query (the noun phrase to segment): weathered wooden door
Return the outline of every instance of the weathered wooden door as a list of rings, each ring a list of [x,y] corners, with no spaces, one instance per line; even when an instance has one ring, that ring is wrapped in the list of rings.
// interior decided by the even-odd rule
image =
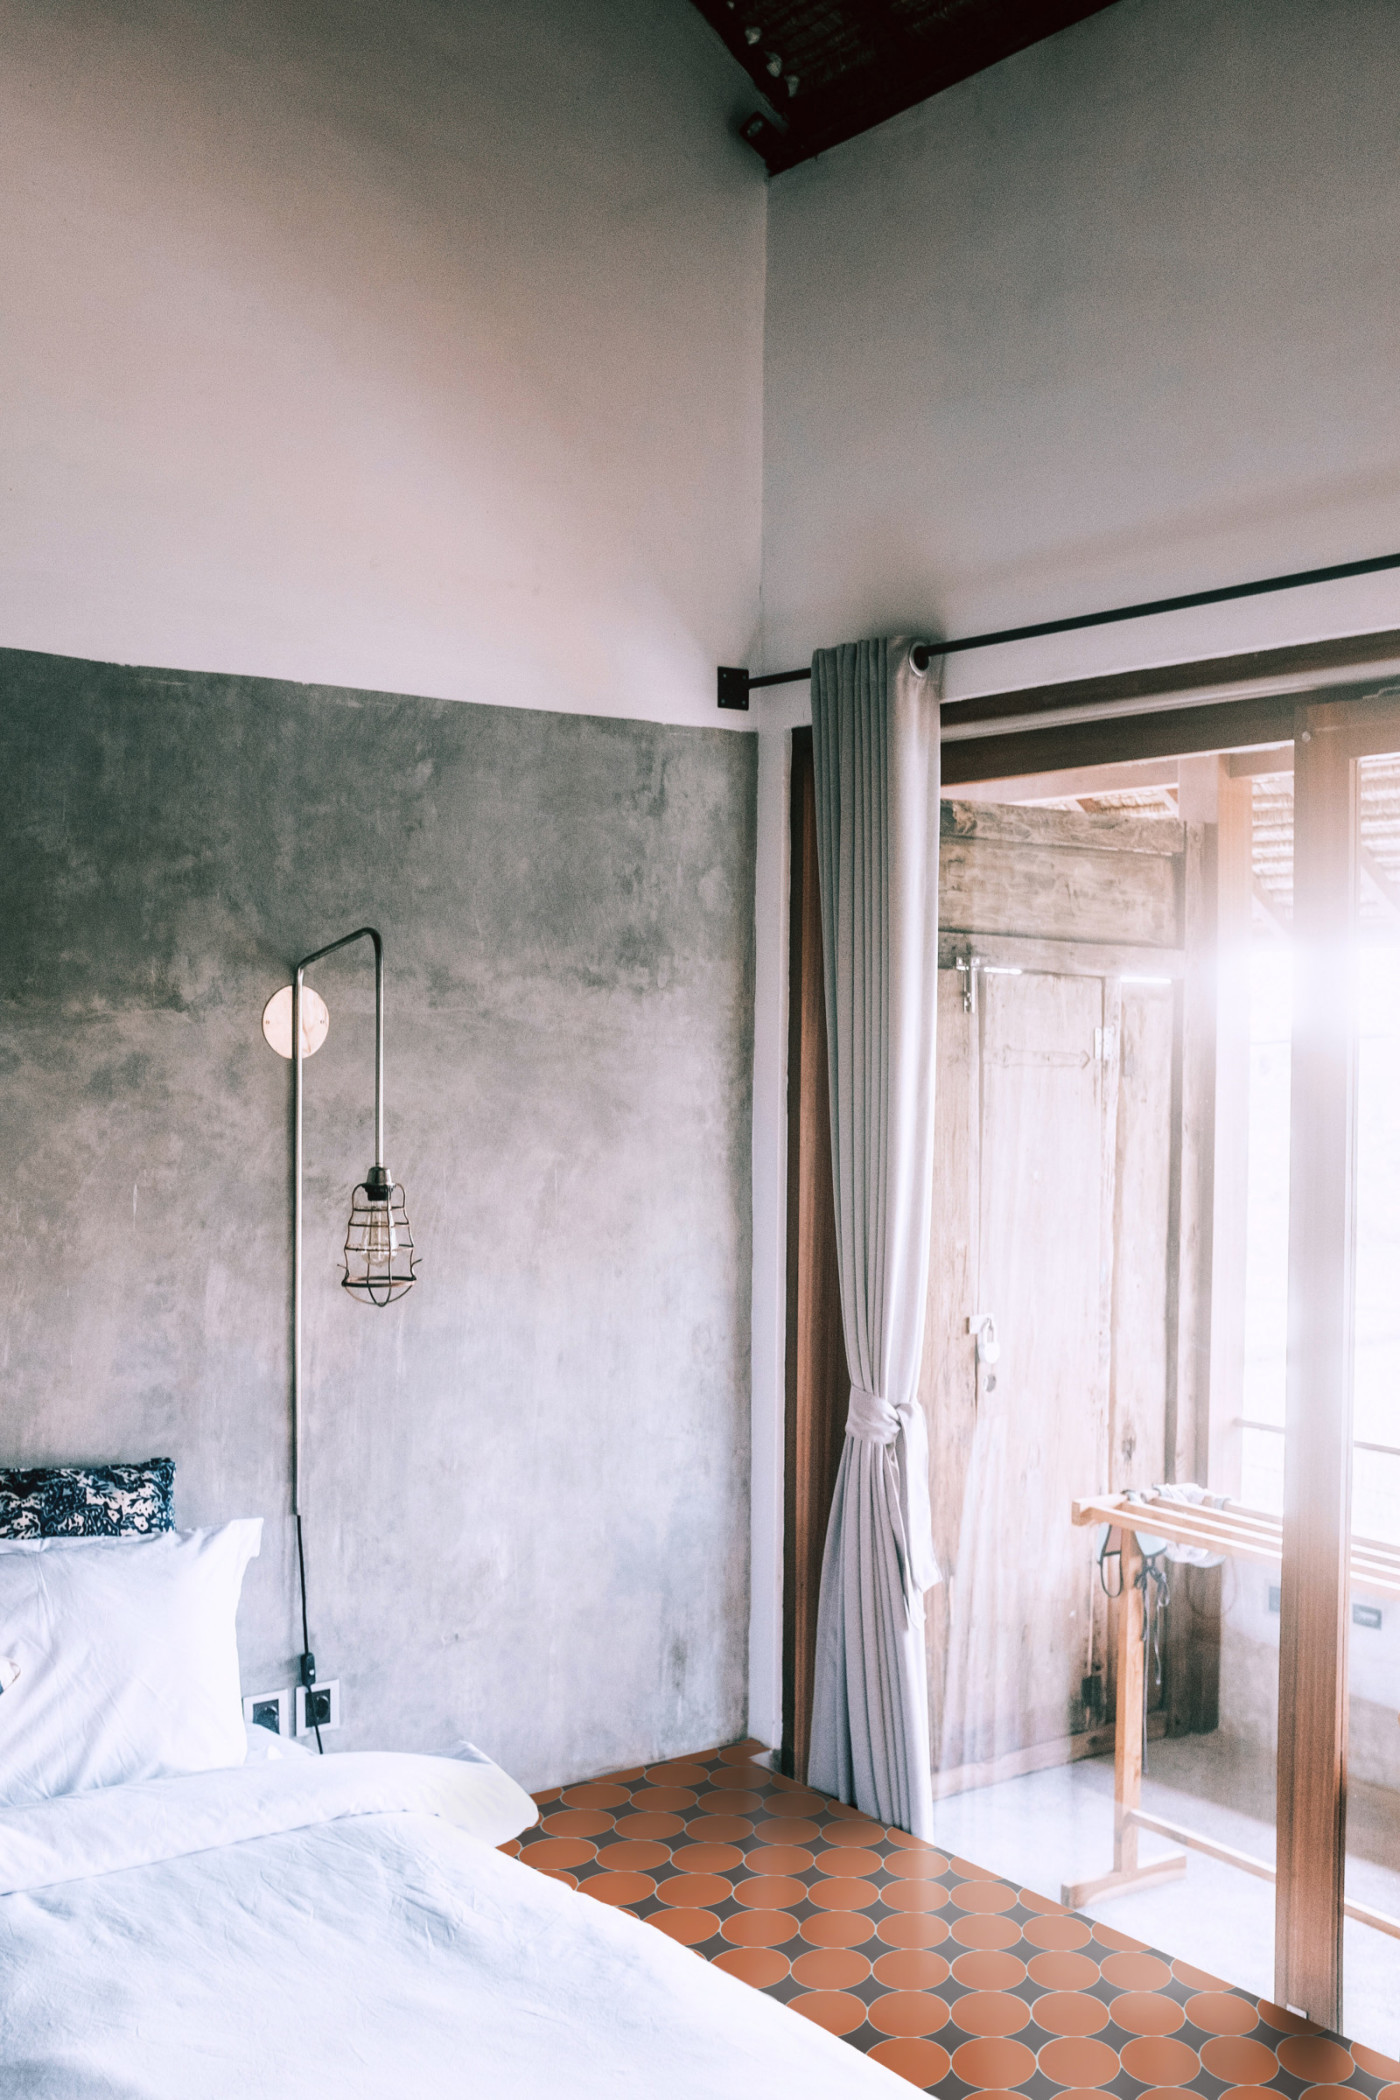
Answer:
[[[1175,975],[1179,966],[1174,859],[1182,849],[1180,825],[1136,826],[1046,811],[958,811],[959,845],[944,892],[940,986],[935,1237],[923,1388],[930,1415],[936,1541],[947,1579],[928,1599],[932,1738],[941,1791],[973,1785],[1092,1747],[1108,1701],[1106,1604],[1098,1582],[1093,1537],[1069,1523],[1070,1501],[1084,1493],[1166,1478]],[[1146,942],[1109,946],[1104,935],[1125,923]],[[979,864],[979,831],[991,850]]]
[[[975,1014],[964,1017],[974,1034],[980,1099],[969,1182],[975,1255],[972,1317],[994,1321],[996,1360],[973,1364],[976,1407],[955,1555],[949,1577],[949,1634],[938,1763],[945,1769],[977,1764],[1071,1733],[1084,1679],[1093,1670],[1092,1599],[1081,1536],[1066,1521],[1071,1500],[1104,1473],[1108,1422],[1108,1302],[1112,1269],[1111,1126],[1116,1060],[1105,1034],[1103,979],[1036,972],[984,977]]]

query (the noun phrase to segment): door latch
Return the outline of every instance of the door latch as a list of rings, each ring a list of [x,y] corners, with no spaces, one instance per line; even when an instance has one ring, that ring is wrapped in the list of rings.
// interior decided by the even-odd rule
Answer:
[[[997,1382],[995,1368],[1001,1353],[1001,1346],[997,1333],[994,1315],[979,1313],[968,1317],[968,1331],[975,1341],[977,1371],[987,1393],[995,1392]]]
[[[975,1339],[977,1363],[985,1367],[994,1366],[1000,1359],[1001,1345],[997,1335],[995,1319],[991,1314],[980,1313],[968,1317],[968,1331]]]
[[[969,950],[954,956],[954,966],[960,979],[963,1009],[969,1016],[977,1013],[977,980],[982,964],[982,958]]]

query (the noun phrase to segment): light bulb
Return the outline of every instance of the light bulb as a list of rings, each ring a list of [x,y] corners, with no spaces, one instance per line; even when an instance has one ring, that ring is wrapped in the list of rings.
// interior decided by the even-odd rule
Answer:
[[[370,1263],[387,1263],[397,1248],[398,1243],[388,1202],[370,1202],[365,1241],[365,1252]]]

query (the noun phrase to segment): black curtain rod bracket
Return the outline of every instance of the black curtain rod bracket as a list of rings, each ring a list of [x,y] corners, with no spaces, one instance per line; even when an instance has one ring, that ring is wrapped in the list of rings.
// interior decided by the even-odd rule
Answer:
[[[934,657],[1075,631],[1400,568],[1400,552],[1218,588],[952,640],[917,644],[912,654],[916,670],[925,670]],[[800,682],[810,678],[810,667],[751,677],[745,668],[720,666],[717,673],[718,707],[748,712],[750,692],[762,688]]]

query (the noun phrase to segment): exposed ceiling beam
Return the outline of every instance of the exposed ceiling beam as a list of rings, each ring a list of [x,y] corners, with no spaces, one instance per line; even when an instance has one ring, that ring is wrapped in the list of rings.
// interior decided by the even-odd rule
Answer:
[[[740,128],[775,175],[870,128],[954,84],[1108,7],[1114,0],[846,0],[692,0],[737,60],[767,105]]]

